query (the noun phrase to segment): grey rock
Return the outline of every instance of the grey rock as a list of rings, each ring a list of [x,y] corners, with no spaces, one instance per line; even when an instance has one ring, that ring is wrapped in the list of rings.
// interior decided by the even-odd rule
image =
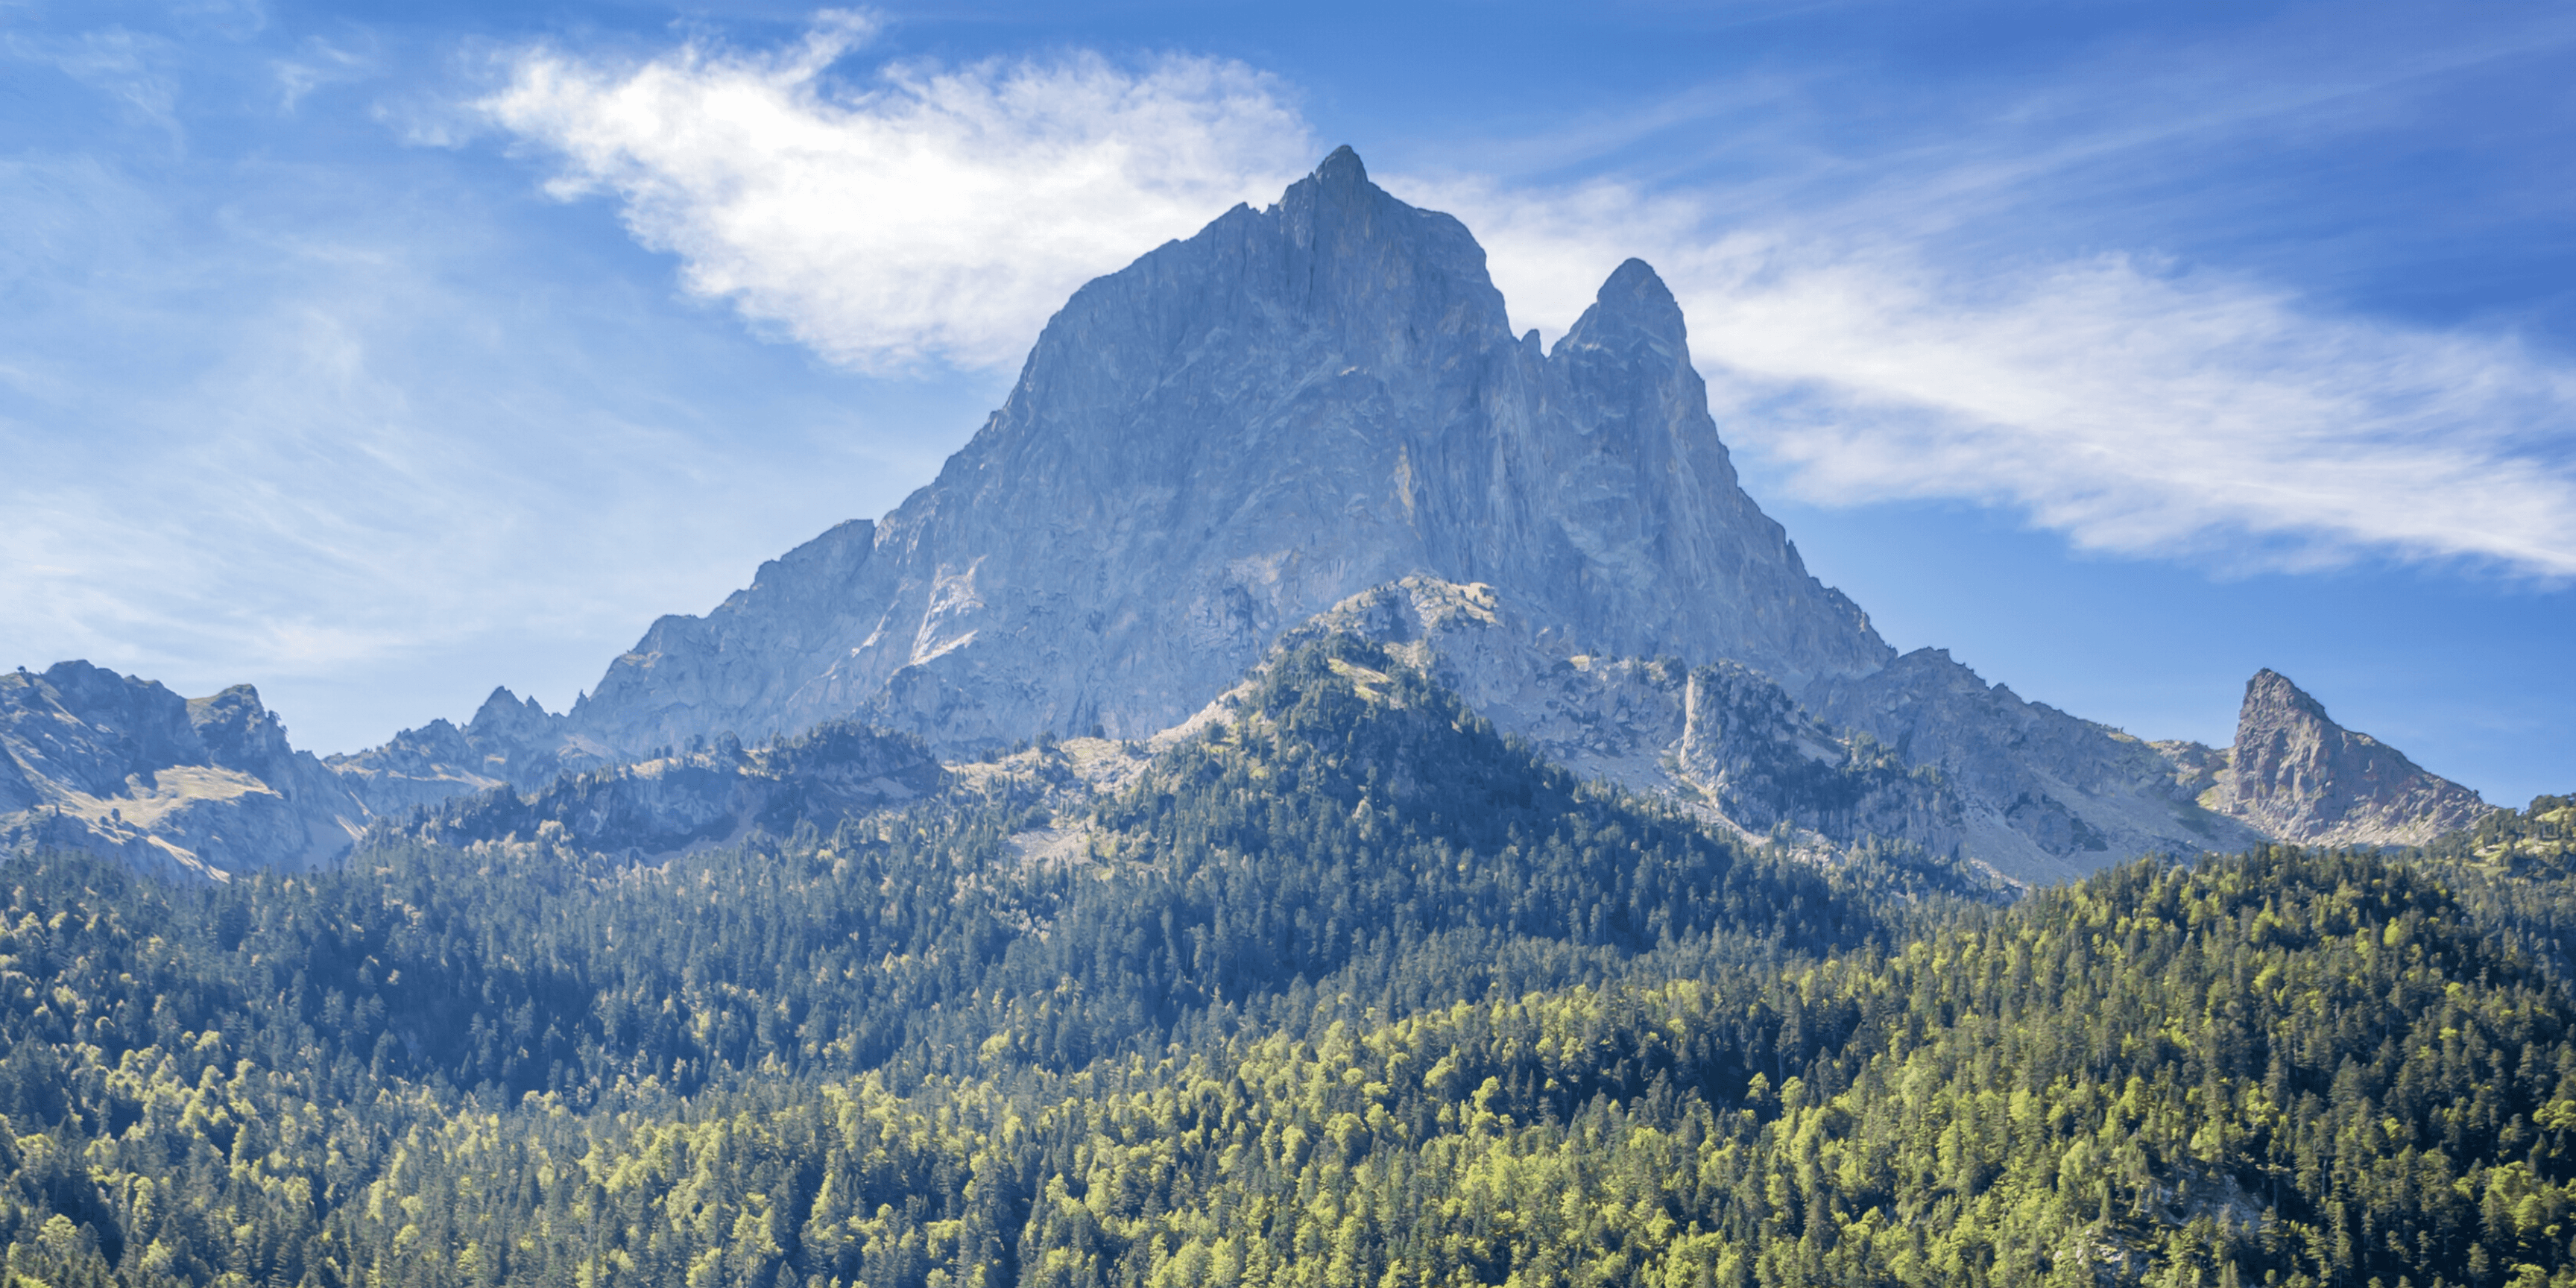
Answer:
[[[2025,882],[2078,877],[2113,861],[2151,852],[2186,858],[2206,850],[2233,850],[2264,839],[2261,833],[2200,806],[2164,751],[2125,732],[2022,699],[2003,685],[1989,685],[1942,650],[1923,648],[1866,677],[1828,677],[1800,695],[1808,709],[1829,724],[1866,734],[1892,750],[1905,766],[1937,769],[1964,811],[1955,843],[1964,851]]]
[[[188,701],[161,685],[73,661],[41,672],[0,675],[0,848],[65,847],[93,850],[161,875],[219,880],[251,868],[303,869],[329,862],[344,853],[370,820],[370,810],[346,782],[310,754],[292,750],[284,728],[249,685]]]
[[[1937,855],[1993,861],[1992,855],[1964,853],[1967,838],[1963,804],[1937,769],[1910,767],[1870,735],[1828,728],[1767,677],[1731,662],[1693,669],[1684,699],[1685,727],[1674,756],[1677,776],[1707,792],[1727,819],[1752,832],[1767,832],[1782,824],[1813,831],[1848,846],[1879,840],[1907,841]]]
[[[537,789],[563,773],[601,768],[626,758],[568,731],[566,717],[546,712],[534,698],[519,699],[506,688],[496,688],[462,729],[443,718],[399,734],[381,747],[327,758],[327,767],[351,779],[354,789],[377,815],[395,815],[457,796],[507,785],[523,790]]]
[[[2249,679],[2233,746],[2205,794],[2211,807],[2242,820],[2277,840],[2318,845],[2417,845],[2476,822],[2494,809],[2472,790],[2424,770],[2401,753],[2371,736],[2336,725],[2318,701],[2268,667]]]
[[[917,732],[948,752],[1012,742],[1039,732],[1139,737],[1179,722],[1229,685],[1285,631],[1359,591],[1415,574],[1495,586],[1543,633],[1615,656],[1744,661],[1791,683],[1871,672],[1891,656],[1851,601],[1811,579],[1782,531],[1741,491],[1688,356],[1679,308],[1648,266],[1624,263],[1552,351],[1512,334],[1480,249],[1456,219],[1408,206],[1375,186],[1346,148],[1264,211],[1241,207],[1079,291],[1048,325],[1006,403],[931,483],[878,523],[848,522],[777,561],[705,618],[664,617],[570,714],[570,729],[624,755],[729,732],[747,740],[848,716]]]
[[[1907,843],[1943,858],[1975,860],[2022,882],[2058,881],[2143,852],[2187,855],[2254,844],[2263,834],[2202,807],[2164,752],[2117,730],[2072,717],[1985,683],[1939,650],[1921,650],[1866,676],[1820,678],[1798,696],[1770,677],[1733,661],[1686,667],[1672,658],[1609,658],[1530,625],[1495,588],[1415,576],[1352,596],[1305,629],[1349,631],[1393,646],[1497,723],[1578,772],[1707,803],[1725,822],[1758,835],[1784,823],[1846,847],[1881,841]]]
[[[800,737],[749,751],[727,738],[708,750],[586,772],[560,774],[541,790],[523,794],[505,785],[443,804],[402,829],[423,839],[454,845],[485,843],[536,847],[568,856],[606,858],[619,863],[647,862],[708,845],[738,843],[757,833],[786,836],[805,823],[826,831],[841,821],[940,791],[948,774],[919,739],[834,721]]]

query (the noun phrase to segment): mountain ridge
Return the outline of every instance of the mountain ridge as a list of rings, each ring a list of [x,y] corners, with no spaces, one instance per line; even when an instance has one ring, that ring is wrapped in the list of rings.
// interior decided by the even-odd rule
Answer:
[[[2425,771],[2392,746],[2333,722],[2321,703],[2278,672],[2265,667],[2248,681],[2235,742],[2204,796],[2212,807],[2246,821],[2281,839],[2314,844],[2424,845],[2447,833],[2469,827],[2494,810],[2476,792]]]
[[[771,743],[852,719],[919,738],[950,760],[1048,735],[1147,739],[1185,725],[1286,639],[1323,624],[1413,649],[1490,719],[1584,774],[1697,801],[1708,819],[1756,835],[1783,828],[1826,850],[1891,841],[1986,863],[2022,882],[2061,881],[2130,855],[2240,848],[2263,839],[2406,842],[2474,818],[2481,801],[2370,740],[2295,710],[2239,734],[2241,748],[2279,731],[2285,750],[2244,756],[2191,743],[2152,743],[2022,698],[1933,648],[1897,654],[1850,599],[1810,576],[1787,534],[1741,488],[1691,358],[1682,310],[1650,265],[1626,259],[1555,346],[1514,333],[1474,236],[1456,219],[1393,198],[1344,147],[1263,210],[1244,205],[1082,287],[1047,324],[1006,401],[935,477],[883,518],[844,521],[773,560],[705,616],[664,615],[563,715],[498,688],[462,727],[443,718],[323,763],[291,750],[255,698],[206,699],[206,720],[171,725],[174,696],[151,699],[177,752],[120,747],[119,676],[79,702],[13,715],[15,779],[0,784],[2,838],[95,845],[156,863],[225,855],[201,876],[261,861],[254,833],[288,865],[326,861],[365,830],[472,793],[547,794],[569,776]],[[91,782],[46,758],[47,739],[77,726],[77,741],[139,779]],[[679,818],[716,806],[675,800]]]
[[[1598,649],[1736,656],[1790,678],[1874,669],[1892,655],[1854,604],[1808,577],[1785,533],[1741,492],[1688,357],[1678,306],[1647,265],[1629,260],[1550,352],[1513,333],[1472,236],[1452,217],[1407,206],[1370,183],[1356,155],[1342,149],[1263,212],[1243,206],[1079,290],[1046,327],[1005,404],[937,476],[879,523],[847,522],[791,553],[705,618],[663,617],[568,716],[574,729],[624,752],[729,730],[748,739],[847,714],[925,735],[949,753],[1049,732],[1139,737],[1179,721],[1253,662],[1279,633],[1357,592],[1416,572],[1501,586],[1529,607],[1536,629]]]

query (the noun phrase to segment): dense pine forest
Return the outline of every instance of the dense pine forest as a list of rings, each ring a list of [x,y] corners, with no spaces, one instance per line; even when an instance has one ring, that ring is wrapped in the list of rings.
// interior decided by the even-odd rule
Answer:
[[[1,1230],[11,1276],[60,1288],[97,1284],[1000,1288],[1004,1285],[2086,1285],[2576,1285],[2576,808],[2551,797],[2412,855],[2284,850],[2128,865],[2006,905],[1974,873],[1894,848],[1826,869],[1547,765],[1377,646],[1330,636],[1278,656],[1218,725],[1158,756],[1133,784],[1077,810],[987,779],[905,808],[639,867],[529,844],[452,847],[386,836],[339,871],[174,888],[74,854],[29,855],[0,867]]]

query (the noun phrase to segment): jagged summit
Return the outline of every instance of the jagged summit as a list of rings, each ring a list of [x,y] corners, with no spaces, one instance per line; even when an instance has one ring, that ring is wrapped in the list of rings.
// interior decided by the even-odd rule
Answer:
[[[1369,184],[1365,166],[1357,151],[1350,145],[1344,144],[1335,148],[1318,166],[1314,178],[1325,188],[1355,188]]]
[[[2475,791],[2424,770],[2400,752],[2367,734],[2345,729],[2330,718],[2322,704],[2280,673],[2264,667],[2248,680],[2232,752],[2208,799],[2213,807],[2243,819],[2277,839],[2314,844],[2423,844],[2444,833],[2472,824],[2492,810]]]
[[[930,483],[881,520],[850,519],[775,560],[706,616],[665,616],[564,716],[497,688],[462,726],[440,718],[372,750],[323,762],[297,751],[247,686],[195,700],[80,663],[0,677],[0,844],[80,844],[203,874],[331,860],[364,828],[467,793],[520,823],[524,793],[627,820],[626,850],[732,835],[757,809],[745,749],[850,719],[920,736],[926,754],[977,751],[1049,734],[1143,738],[1185,726],[1295,629],[1327,621],[1415,650],[1486,717],[1582,773],[1673,794],[1733,826],[1847,847],[1888,841],[1987,863],[2020,880],[2061,880],[2134,854],[2240,848],[2259,839],[2383,842],[2422,839],[2483,812],[2477,797],[2332,721],[2277,673],[2254,677],[2235,751],[2151,743],[2018,697],[1934,648],[1897,657],[1851,601],[1809,576],[1785,533],[1743,492],[1707,405],[1678,302],[1650,265],[1627,259],[1552,349],[1514,334],[1479,245],[1457,219],[1397,200],[1343,147],[1266,208],[1238,207],[1077,291],[1043,330],[1007,400]],[[870,778],[833,787],[832,802],[894,799]],[[562,775],[636,761],[652,762],[583,783]],[[834,759],[844,777],[875,760]]]
[[[1456,218],[1410,206],[1369,181],[1358,154],[1342,148],[1265,210],[1241,207],[1079,290],[1043,331],[1007,401],[936,479],[880,522],[851,521],[776,562],[705,618],[663,618],[570,715],[573,732],[628,755],[726,731],[751,740],[853,714],[963,748],[1043,733],[1140,735],[1172,725],[1229,685],[1281,632],[1360,590],[1415,574],[1496,585],[1524,608],[1543,649],[1744,661],[1792,684],[1874,670],[1893,656],[1849,600],[1809,578],[1784,533],[1742,492],[1711,418],[1671,294],[1642,262],[1621,264],[1595,304],[1547,354],[1515,338],[1479,245]]]
[[[2263,722],[2281,718],[2303,719],[2329,724],[2333,723],[2322,704],[2281,673],[2267,667],[2260,669],[2248,680],[2244,699],[2240,709],[2240,733],[2252,722]]]
[[[1651,348],[1686,357],[1686,331],[1680,306],[1660,276],[1643,260],[1631,257],[1620,265],[1597,293],[1596,301],[1561,344],[1570,341],[1580,346],[1618,349]]]
[[[0,674],[0,850],[64,845],[117,855],[141,870],[218,879],[247,868],[302,868],[326,862],[342,854],[369,814],[349,784],[309,754],[291,750],[284,727],[247,684],[205,698],[185,699],[157,682],[132,678],[80,661],[66,661],[43,671]]]

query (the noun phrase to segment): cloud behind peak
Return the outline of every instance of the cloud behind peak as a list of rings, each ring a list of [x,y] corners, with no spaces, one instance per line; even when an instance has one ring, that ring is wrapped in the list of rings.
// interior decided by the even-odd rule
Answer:
[[[1238,62],[1170,54],[1124,65],[1090,52],[948,65],[918,60],[883,63],[845,80],[831,70],[871,34],[867,21],[839,14],[819,23],[804,41],[773,53],[737,53],[690,44],[640,65],[617,65],[546,47],[516,57],[506,86],[480,104],[490,118],[558,159],[557,196],[612,195],[640,243],[678,256],[688,291],[731,302],[744,316],[855,370],[898,370],[926,361],[987,368],[1016,362],[1042,322],[1079,285],[1242,200],[1265,201],[1313,161],[1311,136],[1275,80]]]
[[[1936,153],[1916,154],[1901,204],[1879,194],[1816,196],[1787,181],[1768,204],[1731,192],[1603,179],[1537,187],[1472,175],[1386,179],[1401,197],[1461,215],[1481,239],[1520,323],[1561,332],[1620,260],[1639,255],[1657,265],[1682,305],[1731,443],[1776,465],[1800,499],[1835,505],[1936,497],[2007,508],[2085,548],[2241,569],[2326,567],[2363,558],[2467,562],[2556,583],[2576,574],[2576,369],[2504,336],[2442,332],[2320,311],[2257,279],[2210,270],[2184,274],[2121,252],[1996,263],[1939,236],[1946,206],[1967,201],[1993,222],[1992,157],[1966,147],[1947,170]],[[851,369],[1008,368],[1071,290],[1242,200],[1264,202],[1311,163],[1317,145],[1282,82],[1242,63],[1172,54],[1127,64],[1085,52],[954,64],[892,59],[846,72],[874,31],[867,18],[825,14],[803,40],[761,53],[685,44],[649,61],[617,63],[548,47],[523,50],[483,112],[552,159],[554,193],[612,197],[639,243],[677,256],[685,288]]]

